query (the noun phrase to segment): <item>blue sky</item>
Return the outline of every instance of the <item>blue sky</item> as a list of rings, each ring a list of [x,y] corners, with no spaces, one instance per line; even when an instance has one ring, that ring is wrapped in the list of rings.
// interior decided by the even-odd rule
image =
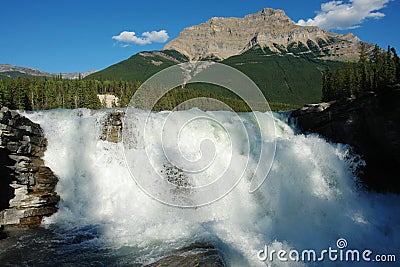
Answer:
[[[245,0],[153,1],[116,0],[112,1],[92,0],[51,1],[47,0],[35,1],[30,0],[12,1],[7,0],[0,3],[0,63],[4,63],[35,68],[50,72],[69,72],[101,69],[125,59],[138,52],[146,50],[160,50],[170,40],[178,36],[183,28],[203,22],[214,16],[225,17],[242,17],[247,14],[254,13],[265,7],[283,9],[292,20],[301,24],[318,25],[341,33],[352,32],[364,41],[375,43],[385,48],[390,44],[400,50],[399,20],[400,8],[400,0],[358,0],[328,1],[306,0],[302,1],[282,0]],[[136,38],[130,33],[125,34],[126,39],[117,36],[124,31],[136,33]],[[149,32],[146,37],[140,35],[144,32]]]

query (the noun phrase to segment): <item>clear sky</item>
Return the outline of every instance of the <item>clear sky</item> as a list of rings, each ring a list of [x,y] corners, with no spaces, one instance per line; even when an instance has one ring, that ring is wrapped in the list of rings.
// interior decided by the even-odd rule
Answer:
[[[62,1],[40,0],[36,1],[28,0],[13,1],[8,0],[0,2],[0,64],[4,63],[35,68],[50,72],[80,72],[95,69],[99,70],[125,59],[138,52],[146,50],[160,50],[170,40],[178,36],[183,28],[203,22],[214,16],[225,17],[242,17],[247,14],[254,13],[265,7],[283,9],[290,18],[297,23],[305,25],[317,25],[341,33],[352,32],[364,41],[375,43],[385,48],[390,44],[400,50],[400,37],[398,28],[400,24],[400,0],[346,0],[342,1],[294,0],[217,0],[188,1],[166,0],[155,1],[117,0],[110,1],[96,0],[78,0]]]

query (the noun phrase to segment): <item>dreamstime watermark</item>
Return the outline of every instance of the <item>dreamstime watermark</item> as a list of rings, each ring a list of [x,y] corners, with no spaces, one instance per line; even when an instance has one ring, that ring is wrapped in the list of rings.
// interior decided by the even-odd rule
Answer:
[[[336,247],[329,247],[320,251],[318,251],[311,249],[307,249],[300,251],[292,249],[288,251],[283,249],[279,250],[271,249],[266,244],[263,250],[259,250],[257,254],[258,260],[265,262],[286,262],[290,261],[295,262],[322,262],[326,261],[337,262],[383,262],[390,263],[396,262],[396,254],[374,254],[373,250],[367,249],[362,250],[354,249],[347,249],[348,245],[347,240],[343,238],[339,238],[336,243]]]
[[[197,207],[209,204],[225,196],[245,177],[250,181],[249,193],[255,192],[265,180],[273,163],[276,148],[274,119],[267,101],[261,91],[251,79],[237,69],[214,62],[205,61],[178,64],[158,72],[141,85],[132,98],[126,110],[122,136],[126,163],[131,174],[136,183],[146,194],[163,203],[179,207]],[[181,88],[193,83],[209,84],[223,88],[234,94],[252,110],[245,115],[235,112],[228,104],[214,98],[200,97],[188,99],[174,107],[169,107],[173,112],[156,114],[152,111],[158,102],[173,89]],[[187,112],[183,114],[178,110],[195,108],[230,111],[230,121],[240,123],[233,128],[227,126],[221,117],[211,112]],[[213,170],[212,181],[205,183],[193,183],[191,177],[197,175],[201,178],[202,174],[214,169],[219,171],[217,175]],[[211,132],[210,136],[197,136],[187,129],[199,129],[199,127],[212,128],[219,134]],[[196,156],[190,156],[184,151],[188,143],[197,148]],[[142,143],[141,148],[147,156],[138,158],[133,150],[138,149],[137,143]],[[155,146],[162,146],[158,153],[154,153]],[[225,146],[222,151],[220,139],[223,139]],[[244,139],[237,143],[237,135]],[[136,121],[139,113],[142,121]],[[263,111],[262,115],[254,111]],[[158,134],[157,139],[153,138]]]

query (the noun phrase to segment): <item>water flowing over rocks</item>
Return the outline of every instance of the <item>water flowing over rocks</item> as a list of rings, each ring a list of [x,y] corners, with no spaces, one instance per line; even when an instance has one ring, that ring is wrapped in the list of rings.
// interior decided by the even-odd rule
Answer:
[[[12,231],[6,240],[0,241],[1,261],[5,266],[67,266],[94,265],[119,266],[142,266],[147,263],[156,266],[241,266],[263,265],[257,258],[257,252],[266,246],[277,251],[295,249],[299,251],[310,249],[321,251],[329,246],[335,246],[336,237],[345,237],[351,248],[363,248],[368,239],[368,248],[379,253],[394,253],[400,249],[399,233],[400,217],[399,195],[368,192],[355,188],[350,170],[358,165],[348,152],[348,147],[338,144],[330,144],[320,137],[297,134],[287,123],[287,113],[276,114],[274,123],[277,127],[264,123],[260,125],[267,131],[265,138],[255,138],[255,122],[246,114],[236,114],[220,111],[206,113],[199,110],[178,111],[172,124],[162,123],[169,114],[163,112],[151,114],[153,123],[145,135],[142,126],[148,118],[147,113],[139,110],[122,118],[124,133],[130,136],[128,144],[110,142],[99,139],[110,110],[93,111],[86,109],[70,110],[58,109],[23,114],[44,130],[48,143],[44,158],[45,162],[60,178],[56,191],[62,198],[57,213],[45,220],[46,228],[41,227],[27,231]],[[187,182],[196,186],[211,182],[222,172],[226,173],[224,164],[234,165],[230,177],[241,177],[247,160],[242,156],[247,139],[240,129],[243,122],[251,139],[259,144],[271,141],[270,135],[276,131],[277,151],[274,166],[270,171],[266,183],[254,194],[249,194],[251,180],[243,178],[232,191],[218,201],[195,209],[177,208],[163,204],[149,197],[133,180],[126,166],[127,161],[123,152],[132,152],[133,168],[142,179],[150,179],[156,175],[178,185],[179,189],[186,190]],[[199,142],[205,138],[214,140],[217,156],[221,155],[217,168],[210,167],[204,175],[188,173],[184,176],[179,168],[173,168],[165,158],[153,158],[155,170],[150,172],[149,164],[144,164],[148,157],[160,155],[166,149],[176,148],[175,142],[162,145],[160,134],[164,128],[168,132],[177,130],[191,117],[208,115],[215,116],[233,134],[229,136],[215,130],[220,128],[213,123],[201,121],[182,132],[189,138],[180,139],[181,152],[196,156],[201,149]],[[259,160],[250,152],[248,170],[244,175],[251,175]],[[257,115],[262,122],[267,120],[269,115],[261,112]],[[6,154],[7,166],[15,164]],[[182,198],[187,196],[184,191],[174,195]],[[166,189],[155,184],[163,193]],[[363,262],[354,262],[358,266],[363,266]]]
[[[243,18],[228,18],[214,17],[204,23],[186,28],[182,31],[178,37],[167,44],[163,50],[175,50],[187,56],[192,60],[207,58],[225,59],[232,56],[240,54],[256,46],[278,53],[292,53],[297,55],[309,53],[316,57],[327,59],[347,61],[356,59],[361,44],[361,40],[352,34],[339,34],[326,31],[314,26],[301,26],[297,25],[281,10],[277,10],[266,8],[257,13],[248,15]]]
[[[17,112],[2,107],[0,115],[0,166],[1,170],[0,185],[0,225],[9,226],[34,226],[40,224],[44,216],[49,216],[57,211],[57,204],[60,198],[55,191],[55,187],[58,181],[58,179],[51,169],[45,166],[42,157],[47,146],[47,141],[40,126],[22,116]]]
[[[226,266],[220,254],[216,248],[212,245],[206,244],[192,244],[192,245],[179,249],[173,254],[165,257],[152,264],[146,265],[148,267],[169,267],[192,266],[215,267],[222,267]]]
[[[371,92],[355,99],[347,99],[326,103],[307,105],[299,109],[292,112],[291,117],[295,119],[297,125],[302,131],[316,133],[323,135],[333,142],[337,142],[349,144],[354,147],[355,151],[363,156],[366,162],[364,173],[360,176],[370,188],[376,190],[381,191],[400,192],[400,181],[398,178],[398,168],[400,161],[400,86],[398,85],[393,88],[376,93]]]

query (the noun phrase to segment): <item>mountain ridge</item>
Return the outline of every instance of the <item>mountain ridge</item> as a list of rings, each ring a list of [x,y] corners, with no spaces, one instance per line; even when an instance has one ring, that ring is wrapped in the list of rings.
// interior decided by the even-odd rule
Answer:
[[[214,17],[205,22],[198,25],[189,26],[182,31],[179,36],[168,43],[164,46],[164,50],[175,50],[185,55],[191,60],[200,60],[204,58],[217,58],[222,60],[242,53],[257,45],[270,50],[276,53],[310,53],[319,58],[331,60],[348,61],[355,60],[362,42],[359,38],[350,33],[346,34],[340,34],[322,30],[315,26],[301,26],[297,25],[287,16],[283,10],[276,10],[269,8],[265,8],[254,14],[249,14],[242,18],[228,17],[230,18]]]
[[[10,64],[0,64],[0,76],[3,76],[11,78],[12,77],[35,76],[38,77],[57,77],[61,75],[63,79],[74,79],[83,78],[87,76],[96,72],[98,70],[94,70],[83,72],[59,73],[60,74],[46,72],[44,71],[32,68],[19,66],[15,66]]]
[[[294,105],[301,105],[320,102],[322,95],[322,71],[329,69],[333,70],[344,65],[345,61],[357,59],[362,41],[352,34],[336,34],[310,26],[298,26],[281,10],[275,10],[266,8],[257,13],[247,15],[243,18],[222,18],[214,17],[201,24],[188,27],[183,30],[179,37],[169,42],[162,51],[146,51],[138,53],[125,60],[110,66],[103,70],[88,76],[86,79],[145,81],[157,72],[173,65],[194,60],[208,60],[220,62],[235,68],[247,75],[254,81],[269,101]],[[196,90],[216,94],[229,95],[216,88],[204,86],[197,86]]]
[[[329,68],[334,69],[339,66],[343,66],[343,62],[316,59],[300,56],[296,56],[288,54],[281,55],[267,50],[263,50],[260,46],[255,46],[243,53],[226,59],[219,62],[237,69],[245,74],[254,81],[269,101],[297,105],[303,105],[307,103],[316,103],[320,101],[322,96],[322,76],[321,71]],[[190,61],[187,57],[176,51],[168,50],[167,53],[176,59],[172,60],[165,56],[166,50],[161,51],[151,51],[141,52],[134,55],[127,59],[86,77],[85,79],[116,80],[136,81],[143,82],[156,73],[171,66]],[[215,94],[226,95],[218,88],[190,85],[189,88],[196,87],[196,90],[209,92]]]

